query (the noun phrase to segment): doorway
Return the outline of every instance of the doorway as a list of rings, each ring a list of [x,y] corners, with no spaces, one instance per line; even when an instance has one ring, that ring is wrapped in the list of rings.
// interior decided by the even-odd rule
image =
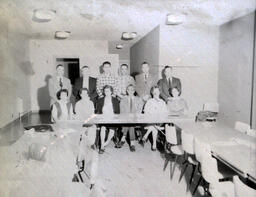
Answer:
[[[63,65],[65,70],[64,75],[65,77],[70,79],[72,85],[74,85],[76,79],[80,77],[80,67],[79,58],[56,58],[56,60],[57,64],[61,64]]]

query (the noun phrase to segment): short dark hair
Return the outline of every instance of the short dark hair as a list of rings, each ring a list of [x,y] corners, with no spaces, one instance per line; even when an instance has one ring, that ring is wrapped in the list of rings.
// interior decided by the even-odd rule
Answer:
[[[128,65],[126,64],[121,64],[120,68],[121,67],[124,66],[128,68]]]
[[[145,61],[140,65],[146,64],[149,65],[149,63]]]
[[[133,87],[135,90],[135,85],[131,84],[129,84],[126,88],[126,93],[128,96],[128,89],[129,87]]]
[[[153,92],[155,89],[159,89],[160,90],[159,86],[155,85],[156,86],[152,86],[150,90],[150,93],[153,98]]]
[[[172,92],[173,89],[176,89],[177,90],[179,94],[177,95],[180,96],[181,94],[181,92],[179,88],[175,87],[171,88],[169,91],[169,95],[170,93],[171,97],[173,97]]]
[[[67,89],[60,89],[56,94],[58,100],[62,99],[60,98],[61,94],[62,92],[63,94],[63,92],[67,94],[68,97],[68,93],[69,94]]]
[[[79,90],[79,94],[81,97],[82,91],[87,91],[88,94],[89,90],[86,88],[82,88]]]
[[[105,97],[105,89],[110,89],[113,94],[113,87],[109,85],[105,85],[103,88],[103,94]]]
[[[172,66],[167,65],[164,67],[164,71],[168,68],[170,68],[172,70],[173,69]]]
[[[61,64],[59,64],[56,66],[56,70],[58,67],[63,67],[63,68],[65,67]]]
[[[102,66],[105,66],[103,65],[109,64],[111,67],[111,63],[108,61],[104,61],[106,62],[103,62]]]
[[[88,68],[90,67],[86,65],[81,68],[81,69]]]

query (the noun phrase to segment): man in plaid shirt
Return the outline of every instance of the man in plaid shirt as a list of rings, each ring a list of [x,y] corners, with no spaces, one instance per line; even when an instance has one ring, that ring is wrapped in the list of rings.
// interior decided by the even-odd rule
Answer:
[[[111,74],[111,63],[107,61],[103,63],[103,74],[100,75],[97,79],[96,89],[99,97],[103,97],[103,88],[105,85],[109,85],[113,87],[113,96],[116,96],[118,92],[118,81],[116,77],[112,75]]]

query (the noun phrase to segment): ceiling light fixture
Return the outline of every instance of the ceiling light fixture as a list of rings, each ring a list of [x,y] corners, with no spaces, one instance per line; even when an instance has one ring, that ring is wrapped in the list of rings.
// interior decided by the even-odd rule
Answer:
[[[185,15],[183,14],[167,14],[166,21],[166,25],[177,25],[182,24],[185,20]]]
[[[123,48],[123,44],[117,44],[116,47],[116,49],[122,49]]]
[[[54,17],[56,13],[56,10],[48,9],[38,9],[34,10],[32,21],[33,20],[37,22],[47,22],[51,21]]]
[[[137,35],[137,33],[135,32],[129,32],[131,33],[127,32],[123,32],[122,35],[121,39],[124,40],[130,40],[134,39]]]
[[[55,34],[55,38],[60,39],[65,39],[69,37],[70,37],[71,32],[69,31],[56,31]]]

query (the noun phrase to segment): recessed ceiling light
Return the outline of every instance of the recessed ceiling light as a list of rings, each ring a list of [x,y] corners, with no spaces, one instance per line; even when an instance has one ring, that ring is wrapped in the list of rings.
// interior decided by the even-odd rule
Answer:
[[[185,15],[183,14],[168,14],[166,18],[166,25],[177,25],[182,24],[185,20]]]
[[[70,37],[71,32],[69,31],[56,31],[55,34],[55,38],[60,39],[65,39],[69,37]]]
[[[131,33],[127,32],[123,32],[122,35],[121,39],[124,40],[130,40],[134,39],[137,35],[137,33],[135,32],[129,32]]]
[[[34,9],[33,19],[34,21],[39,22],[47,22],[53,19],[56,13],[56,11],[51,9],[36,9],[35,11]]]
[[[131,32],[130,35],[133,39],[137,36],[137,33],[135,32]]]
[[[116,49],[122,49],[123,48],[123,44],[117,44],[116,47]]]

